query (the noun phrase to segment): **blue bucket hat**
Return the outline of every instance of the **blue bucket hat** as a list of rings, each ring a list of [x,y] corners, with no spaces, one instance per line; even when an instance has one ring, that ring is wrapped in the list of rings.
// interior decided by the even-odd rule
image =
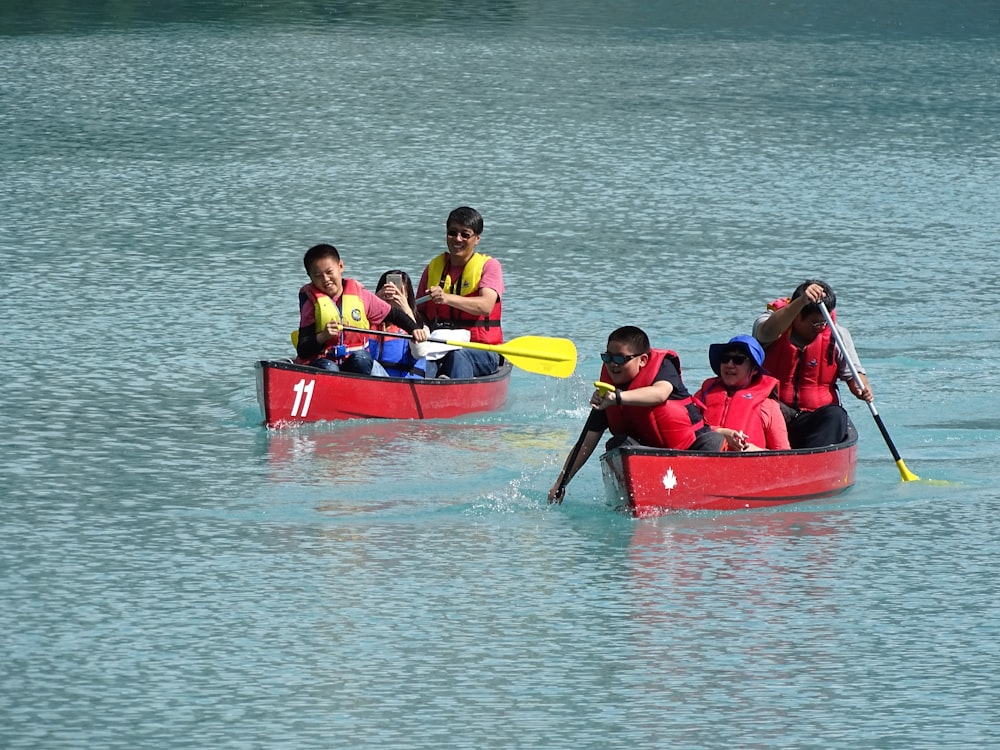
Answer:
[[[737,335],[725,343],[718,343],[710,345],[709,352],[709,360],[711,368],[717,376],[720,372],[720,358],[723,353],[733,350],[743,350],[756,364],[761,371],[766,373],[763,367],[764,357],[764,351],[760,344],[754,337],[747,335]]]

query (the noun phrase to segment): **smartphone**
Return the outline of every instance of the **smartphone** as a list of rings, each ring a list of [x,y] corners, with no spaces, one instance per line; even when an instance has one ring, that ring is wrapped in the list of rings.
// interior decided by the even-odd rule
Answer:
[[[392,284],[400,291],[405,293],[403,285],[402,276],[399,274],[395,274],[391,273],[386,276],[386,284]]]

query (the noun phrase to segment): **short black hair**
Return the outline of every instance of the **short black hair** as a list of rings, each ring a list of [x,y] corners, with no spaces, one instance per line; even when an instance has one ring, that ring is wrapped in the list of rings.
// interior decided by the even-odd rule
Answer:
[[[626,346],[635,354],[650,353],[650,343],[647,334],[641,329],[635,326],[624,326],[615,330],[609,335],[608,344],[612,342],[617,342]]]
[[[331,258],[338,263],[341,259],[339,252],[334,246],[325,243],[321,243],[310,248],[305,254],[303,262],[307,274],[311,273],[311,265],[322,258],[327,257]]]
[[[821,280],[813,279],[805,281],[796,288],[792,295],[791,299],[793,300],[804,295],[806,289],[811,285],[816,284],[821,286],[824,290],[825,295],[823,301],[829,311],[833,311],[836,306],[836,296],[830,285]],[[805,316],[820,312],[819,307],[817,303],[809,303],[800,311],[800,316]]]
[[[483,230],[484,224],[482,215],[472,207],[462,206],[451,211],[446,222],[446,227],[452,224],[456,224],[473,230],[476,235],[481,235]]]

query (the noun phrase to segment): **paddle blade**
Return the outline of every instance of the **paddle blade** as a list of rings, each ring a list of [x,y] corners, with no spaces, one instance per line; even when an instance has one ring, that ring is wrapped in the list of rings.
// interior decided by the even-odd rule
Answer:
[[[897,468],[900,472],[901,478],[903,482],[914,481],[920,481],[919,477],[911,472],[905,465],[902,459],[896,461]]]
[[[523,336],[504,343],[497,351],[516,366],[527,371],[558,378],[569,378],[575,370],[577,355],[575,344],[570,339],[536,336]]]
[[[501,344],[487,344],[475,342],[454,341],[450,340],[445,343],[461,347],[492,351],[502,355],[514,365],[527,371],[554,377],[567,378],[574,372],[577,359],[576,347],[570,339],[536,336],[522,336]]]

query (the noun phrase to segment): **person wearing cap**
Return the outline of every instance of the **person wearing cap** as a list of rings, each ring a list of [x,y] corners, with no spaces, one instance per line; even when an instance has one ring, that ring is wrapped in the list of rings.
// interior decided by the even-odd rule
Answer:
[[[768,310],[754,322],[753,334],[765,350],[764,367],[780,381],[779,399],[783,406],[790,443],[793,448],[819,447],[843,442],[848,436],[849,417],[841,403],[836,381],[843,380],[853,395],[860,400],[871,402],[873,395],[863,368],[859,362],[849,331],[835,322],[836,296],[829,285],[819,280],[807,280],[797,287],[790,298],[776,300],[768,304]],[[820,301],[824,303],[848,351],[841,351],[819,306]],[[859,374],[860,382],[856,382],[848,361],[848,356]]]
[[[727,450],[744,451],[781,450],[790,448],[786,426],[777,397],[778,380],[763,370],[765,355],[761,346],[751,335],[738,335],[723,343],[712,344],[709,349],[709,363],[716,377],[705,380],[694,398],[704,404],[704,420],[725,437]]]

